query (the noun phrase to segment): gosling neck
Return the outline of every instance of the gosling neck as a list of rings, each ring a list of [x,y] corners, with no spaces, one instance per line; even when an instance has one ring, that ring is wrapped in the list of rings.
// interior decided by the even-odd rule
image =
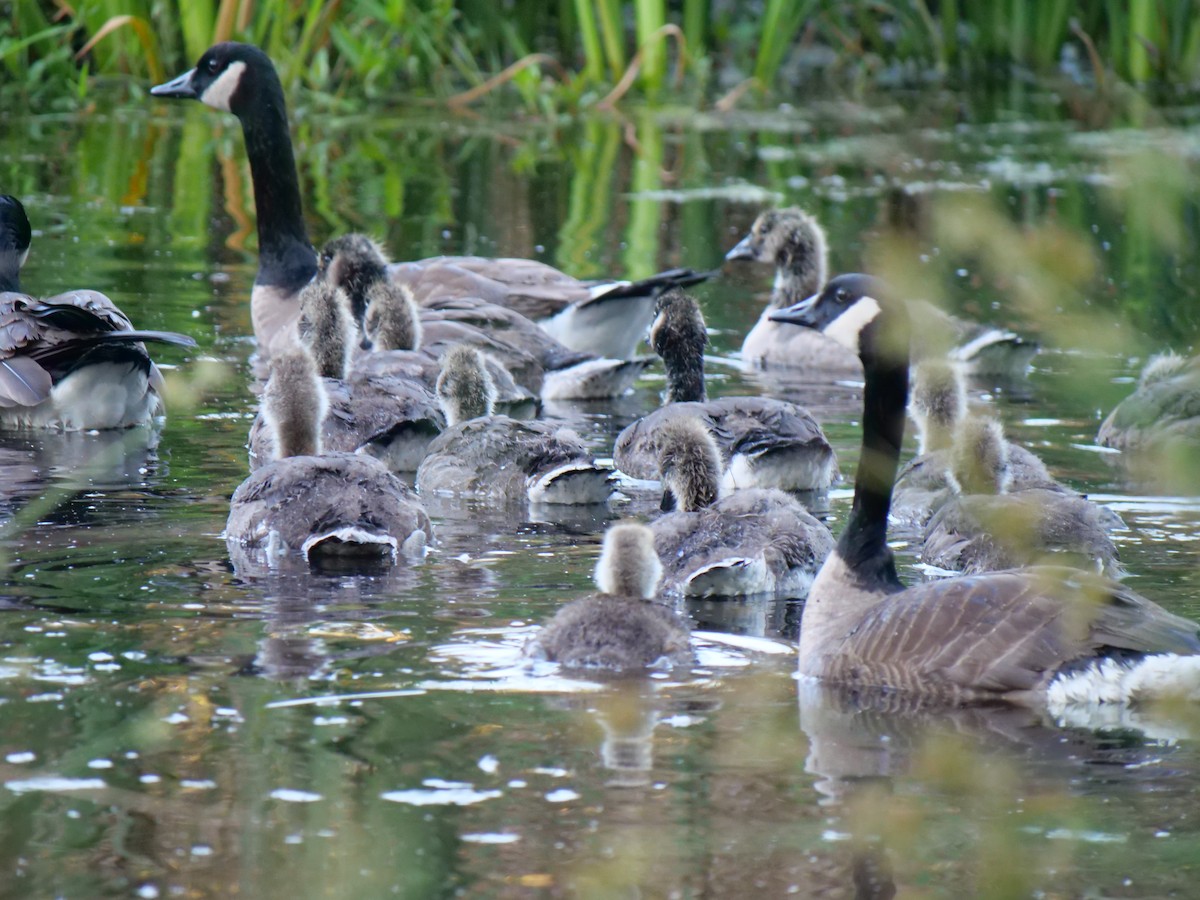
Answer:
[[[707,401],[707,394],[704,373],[703,345],[694,348],[689,342],[687,346],[679,347],[666,347],[661,351],[667,380],[667,403]]]
[[[825,259],[816,260],[789,255],[777,265],[774,287],[769,308],[778,309],[792,305],[818,293],[823,287],[827,279]]]

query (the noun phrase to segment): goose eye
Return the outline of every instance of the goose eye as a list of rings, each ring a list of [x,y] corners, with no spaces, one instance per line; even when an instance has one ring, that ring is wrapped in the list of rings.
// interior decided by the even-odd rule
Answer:
[[[836,292],[836,299],[840,302],[846,302],[848,299],[848,292],[843,288],[839,288]]]
[[[220,67],[220,63],[218,59],[214,57],[215,58],[210,59],[207,67],[210,74],[216,74]]]

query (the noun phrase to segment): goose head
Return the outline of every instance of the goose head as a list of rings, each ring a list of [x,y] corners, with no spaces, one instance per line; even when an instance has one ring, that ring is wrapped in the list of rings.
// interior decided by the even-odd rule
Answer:
[[[201,57],[193,69],[166,83],[151,88],[150,93],[157,97],[196,99],[213,108],[242,116],[250,111],[265,96],[282,96],[282,89],[274,66],[267,54],[253,45],[235,42],[223,42],[210,47]],[[282,116],[287,115],[281,106],[277,113]]]
[[[344,379],[353,344],[355,329],[345,292],[328,282],[315,279],[300,292],[301,317],[299,327],[300,338],[310,352],[319,376]]]
[[[19,271],[27,259],[31,243],[32,233],[31,226],[23,206],[18,199],[10,195],[0,195],[0,291],[19,291]]]
[[[303,347],[292,347],[273,357],[271,363],[271,373],[263,394],[263,413],[270,432],[274,435],[275,457],[279,459],[296,456],[319,455],[321,451],[321,428],[328,406],[327,396],[312,357]]]
[[[466,345],[457,345],[449,350],[442,358],[436,386],[436,392],[449,426],[460,422],[493,414],[496,397],[496,388],[479,350]]]
[[[683,416],[666,421],[660,428],[656,441],[658,449],[657,458],[663,490],[662,509],[666,511],[677,509],[684,511],[695,511],[709,506],[717,500],[723,468],[722,456],[715,440],[703,421],[694,416]]]
[[[356,322],[361,322],[368,304],[367,292],[372,283],[388,281],[387,267],[389,261],[380,244],[362,233],[350,233],[331,240],[323,248],[320,255],[319,266],[326,280],[344,289],[349,297]]]
[[[820,290],[827,276],[827,246],[825,234],[816,219],[797,207],[769,210],[758,215],[748,235],[726,254],[726,260],[748,260],[774,265],[780,275],[790,279],[800,297]]]
[[[788,307],[772,311],[769,315],[770,320],[797,324],[820,331],[867,362],[895,367],[901,363],[907,368],[909,355],[909,317],[905,304],[893,296],[885,284],[879,280],[863,274],[847,274],[831,279],[819,293]]]
[[[382,280],[373,283],[367,288],[366,297],[368,301],[363,321],[363,349],[374,349],[383,351],[398,350],[406,351],[420,349],[422,332],[418,309],[411,291],[408,287]]]
[[[958,428],[951,451],[951,478],[959,493],[974,494],[1001,494],[1007,492],[1011,479],[1008,446],[1002,426],[994,419],[976,416],[964,420]]]
[[[662,567],[654,546],[654,535],[650,528],[640,523],[626,522],[612,525],[605,534],[601,554],[595,570],[595,580],[598,590],[605,594],[642,600],[651,600],[657,595],[657,587],[662,575]]]
[[[655,352],[663,359],[668,381],[668,401],[673,402],[702,401],[706,399],[706,389],[704,379],[704,352],[708,342],[707,328],[698,303],[693,297],[678,289],[672,289],[661,295],[656,301],[655,316],[647,339]]]
[[[910,414],[918,426],[919,452],[923,454],[935,450],[947,449],[953,442],[955,429],[967,415],[967,396],[961,367],[953,361],[940,358],[923,360],[914,367],[912,391],[909,406]]]

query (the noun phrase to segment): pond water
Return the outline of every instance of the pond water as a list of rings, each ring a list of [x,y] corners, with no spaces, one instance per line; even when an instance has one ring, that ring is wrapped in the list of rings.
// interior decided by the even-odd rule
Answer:
[[[159,353],[172,370],[171,414],[162,430],[106,435],[2,434],[0,554],[0,867],[4,896],[665,896],[1093,896],[1193,896],[1200,862],[1200,710],[1144,710],[1097,730],[1001,708],[942,714],[901,708],[865,710],[793,679],[799,603],[709,603],[692,606],[701,654],[695,670],[618,685],[524,668],[519,647],[563,601],[586,593],[605,524],[645,508],[620,504],[553,522],[461,504],[433,503],[438,542],[427,562],[379,576],[261,569],[230,553],[221,537],[230,494],[247,472],[244,442],[252,415],[248,295],[255,268],[252,201],[239,130],[209,110],[98,96],[95,107],[71,117],[8,113],[0,137],[0,188],[25,200],[37,231],[24,283],[33,294],[86,286],[112,294],[140,327],[188,331],[202,346],[194,359]],[[1118,537],[1132,586],[1175,611],[1200,617],[1200,500],[1132,479],[1092,442],[1101,415],[1127,393],[1148,350],[1190,347],[1200,326],[1195,246],[1200,217],[1188,168],[1199,147],[1196,107],[1137,113],[1107,130],[1085,130],[1062,97],[1016,89],[1002,96],[898,95],[869,104],[826,98],[769,113],[628,112],[628,117],[556,123],[411,112],[403,116],[339,116],[301,107],[295,131],[313,239],[352,228],[370,230],[401,259],[444,253],[537,256],[581,276],[642,275],[671,266],[715,267],[764,204],[799,202],[827,224],[836,271],[860,268],[888,186],[898,182],[992,205],[998,244],[1015,225],[1073,233],[1095,261],[1096,277],[1028,308],[1010,302],[1023,271],[1001,271],[983,252],[926,247],[950,308],[1038,332],[1046,347],[1027,383],[973,386],[973,401],[1002,415],[1012,436],[1043,455],[1056,474],[1118,510],[1130,527]],[[857,460],[859,386],[742,373],[735,355],[769,288],[769,272],[728,268],[726,277],[696,289],[714,332],[710,370],[713,394],[769,392],[805,403],[824,421],[847,473]],[[607,456],[620,428],[659,401],[655,374],[617,403],[551,408]],[[834,490],[827,513],[836,532],[850,504],[847,489]],[[909,546],[897,540],[906,578],[918,578]]]

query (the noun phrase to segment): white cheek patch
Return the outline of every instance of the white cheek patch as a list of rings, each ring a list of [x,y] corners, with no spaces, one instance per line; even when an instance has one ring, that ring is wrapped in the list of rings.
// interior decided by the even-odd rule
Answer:
[[[823,333],[855,353],[859,352],[859,337],[863,329],[880,314],[879,303],[872,297],[863,297],[843,312],[823,329]]]
[[[213,108],[227,112],[231,112],[231,98],[237,89],[246,66],[243,61],[235,61],[226,68],[224,72],[204,91],[200,98],[203,103]]]
[[[18,269],[22,268],[26,262],[31,248],[26,248],[26,250],[21,253],[18,258]]]

